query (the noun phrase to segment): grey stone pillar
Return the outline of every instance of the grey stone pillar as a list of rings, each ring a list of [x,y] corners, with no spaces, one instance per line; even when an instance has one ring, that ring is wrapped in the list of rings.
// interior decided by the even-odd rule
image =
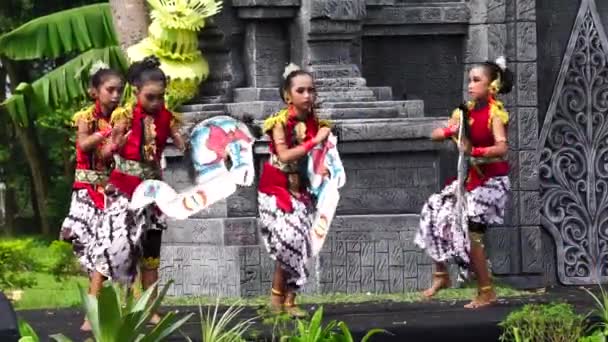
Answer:
[[[356,51],[357,43],[361,36],[363,20],[366,14],[366,5],[364,0],[303,0],[300,11],[292,30],[292,59],[303,67],[312,71],[317,79],[320,100],[324,102],[359,101],[372,101],[377,100],[372,90],[367,87],[359,69],[357,57],[361,53]]]
[[[246,87],[235,89],[234,102],[243,104],[234,106],[237,112],[245,111],[255,117],[260,118],[262,111],[271,110],[275,108],[280,100],[278,93],[278,89],[280,85],[282,72],[290,60],[289,24],[297,14],[300,4],[300,0],[232,0],[233,5],[238,9],[238,16],[245,24],[245,33],[243,63],[246,74]],[[267,101],[276,103],[263,105],[250,102]],[[246,109],[257,108],[249,113]]]

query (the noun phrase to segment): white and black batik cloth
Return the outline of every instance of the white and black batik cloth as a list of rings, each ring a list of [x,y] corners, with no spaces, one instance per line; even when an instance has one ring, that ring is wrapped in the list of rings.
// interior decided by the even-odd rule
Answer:
[[[96,206],[89,195],[88,190],[84,189],[73,190],[69,212],[62,225],[60,235],[60,239],[72,244],[73,250],[81,266],[85,271],[90,272],[94,271],[93,256],[93,250],[97,237],[96,231],[104,211]]]
[[[431,195],[421,211],[420,225],[414,241],[418,247],[424,250],[435,262],[454,262],[467,271],[470,262],[469,255],[470,248],[469,243],[467,223],[472,222],[488,225],[503,223],[504,213],[510,187],[510,182],[508,176],[492,177],[485,183],[470,191],[465,193],[466,209],[466,215],[468,220],[464,219],[464,227],[455,225],[456,217],[455,213],[457,199],[456,195],[457,181],[444,188],[441,192]]]
[[[287,213],[276,206],[276,197],[258,192],[258,201],[261,226],[261,234],[267,250],[272,259],[278,261],[282,268],[287,273],[286,284],[289,289],[297,290],[306,283],[308,277],[307,262],[312,255],[310,236],[310,230],[312,225],[314,213],[313,208],[291,196],[293,212]]]
[[[95,269],[105,276],[117,282],[129,284],[135,280],[138,263],[143,252],[142,247],[142,239],[147,230],[166,230],[166,224],[165,217],[157,211],[155,207],[150,206],[134,211],[129,209],[129,198],[123,194],[117,193],[106,196],[106,208],[100,224],[98,234],[99,238],[95,246],[94,257]]]

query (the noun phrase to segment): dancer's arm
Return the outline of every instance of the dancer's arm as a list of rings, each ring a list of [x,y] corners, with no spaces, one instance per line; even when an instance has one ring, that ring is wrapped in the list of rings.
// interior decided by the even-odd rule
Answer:
[[[291,148],[286,144],[284,128],[281,124],[276,124],[272,130],[272,136],[277,155],[279,160],[284,163],[291,162],[299,159],[306,155],[312,148],[326,139],[329,135],[331,131],[329,127],[324,127],[320,128],[316,136],[313,138],[295,147]]]
[[[505,157],[508,151],[508,146],[506,134],[506,129],[504,123],[497,117],[492,118],[492,131],[494,138],[495,142],[493,146],[485,147],[473,147],[470,153],[472,157],[500,158]]]
[[[458,134],[459,124],[457,118],[453,117],[448,120],[448,121],[446,126],[437,128],[432,131],[431,135],[431,139],[437,141],[442,141]]]
[[[185,140],[184,139],[180,133],[178,127],[173,126],[172,128],[171,126],[171,136],[173,140],[173,144],[182,152],[185,152],[186,146]]]
[[[110,143],[105,145],[102,150],[102,154],[105,158],[109,158],[115,153],[119,151],[125,144],[129,135],[132,133],[128,128],[128,122],[125,120],[118,120],[113,126],[110,139]]]
[[[82,151],[87,152],[92,150],[100,143],[111,134],[111,129],[96,132],[92,134],[89,131],[89,125],[87,121],[83,119],[79,119],[77,123],[78,130],[77,131],[77,144]]]

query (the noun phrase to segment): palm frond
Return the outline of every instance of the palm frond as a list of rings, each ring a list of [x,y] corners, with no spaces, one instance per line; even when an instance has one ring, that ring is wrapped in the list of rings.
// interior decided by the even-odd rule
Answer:
[[[116,70],[125,71],[128,65],[120,47],[115,46],[105,48],[89,50],[76,57],[30,84],[24,83],[20,84],[11,96],[0,105],[6,109],[14,122],[22,126],[27,126],[29,122],[35,119],[29,113],[43,114],[57,108],[63,108],[86,99],[88,86],[88,72],[92,64],[100,60]]]
[[[0,36],[0,54],[12,60],[28,60],[42,58],[55,58],[74,51],[82,52],[91,49],[102,48],[119,44],[115,33],[109,4],[105,3],[79,7],[58,12],[32,20],[10,32]]]

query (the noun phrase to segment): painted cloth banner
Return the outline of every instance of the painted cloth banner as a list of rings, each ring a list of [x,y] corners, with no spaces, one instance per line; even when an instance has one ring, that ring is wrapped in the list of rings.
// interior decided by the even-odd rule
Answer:
[[[178,193],[167,183],[157,180],[149,180],[142,182],[135,191],[132,197],[130,208],[134,210],[155,203],[164,214],[173,219],[185,219],[197,213],[215,203],[227,198],[236,191],[237,185],[244,186],[252,186],[255,177],[253,159],[253,146],[255,139],[245,124],[229,116],[217,116],[200,122],[193,128],[190,139],[191,147],[191,157],[196,176],[195,185],[187,190]],[[231,164],[229,170],[225,161],[229,158]]]

